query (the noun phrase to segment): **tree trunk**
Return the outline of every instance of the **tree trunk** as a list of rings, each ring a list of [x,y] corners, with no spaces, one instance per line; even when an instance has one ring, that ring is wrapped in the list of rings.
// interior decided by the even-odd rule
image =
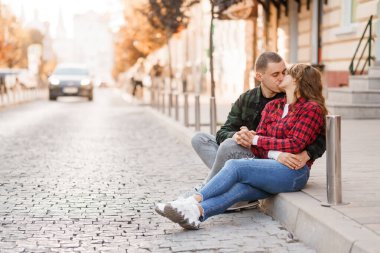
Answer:
[[[245,36],[246,46],[246,67],[244,79],[244,91],[246,91],[251,88],[250,85],[250,75],[253,70],[254,72],[254,67],[257,55],[257,15],[258,17],[257,1],[256,1],[252,11],[252,17],[251,19],[246,21],[246,28],[245,32],[246,32]]]
[[[173,76],[172,63],[172,55],[170,45],[170,41],[171,35],[169,31],[166,31],[167,35],[167,41],[168,57],[169,73],[169,86],[170,94],[172,91],[172,80]]]
[[[211,5],[211,14],[210,33],[209,39],[210,55],[210,65],[211,83],[211,97],[215,97],[215,89],[214,70],[213,55],[214,47],[213,42],[214,24],[214,8],[215,6],[214,1],[210,1]]]
[[[246,22],[245,35],[245,46],[246,62],[246,66],[244,74],[244,86],[243,91],[247,91],[250,87],[250,82],[249,84],[250,78],[250,74],[254,64],[253,51],[254,53],[253,42],[253,28],[254,24],[252,20],[247,20]]]

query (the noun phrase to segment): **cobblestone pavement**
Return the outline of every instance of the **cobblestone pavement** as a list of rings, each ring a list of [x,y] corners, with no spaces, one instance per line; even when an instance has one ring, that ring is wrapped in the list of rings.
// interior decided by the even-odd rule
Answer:
[[[41,101],[0,110],[0,252],[186,252],[190,251],[207,252],[316,252],[294,239],[277,221],[257,210],[251,210],[214,217],[205,222],[200,231],[186,231],[155,213],[153,209],[154,202],[161,200],[170,200],[180,193],[200,182],[207,172],[204,166],[189,147],[179,142],[158,122],[152,121],[151,115],[141,107],[126,104],[114,91],[102,91],[97,93],[93,103],[76,99],[67,98],[54,102]]]

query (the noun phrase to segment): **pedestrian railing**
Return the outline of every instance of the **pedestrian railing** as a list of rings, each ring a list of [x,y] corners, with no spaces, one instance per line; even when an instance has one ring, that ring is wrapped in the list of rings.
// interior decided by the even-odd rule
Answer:
[[[18,81],[16,76],[17,72],[10,70],[5,71],[0,71],[0,107],[21,103],[41,98],[47,97],[46,89],[41,89],[37,87],[33,86],[27,86],[23,85]]]
[[[355,75],[359,73],[360,73],[361,76],[364,72],[366,66],[371,66],[371,61],[375,59],[371,56],[372,44],[374,38],[372,34],[372,23],[373,15],[371,15],[369,20],[360,39],[354,54],[352,58],[349,66],[349,70],[351,75]],[[364,40],[364,44],[365,43],[358,60],[357,58],[361,44]],[[364,62],[360,71],[359,70],[359,66],[363,58],[364,58]],[[355,66],[354,61],[357,60],[357,64]],[[368,37],[366,37],[367,29],[368,31]],[[363,54],[367,53],[367,55]]]
[[[1,107],[22,103],[39,99],[47,98],[47,90],[45,89],[41,89],[37,88],[33,89],[22,89],[16,88],[18,89],[8,89],[0,91],[0,107]]]
[[[216,121],[216,111],[215,98],[210,98],[210,103],[208,104],[210,112],[210,121],[206,123],[202,121],[202,113],[205,112],[201,110],[201,95],[197,93],[191,92],[176,92],[164,89],[153,85],[150,89],[150,102],[151,106],[164,114],[166,114],[170,117],[174,118],[176,121],[180,121],[180,115],[182,115],[182,121],[185,127],[194,127],[195,131],[200,131],[201,127],[208,126],[210,127],[210,134],[216,134],[216,129],[218,124]]]

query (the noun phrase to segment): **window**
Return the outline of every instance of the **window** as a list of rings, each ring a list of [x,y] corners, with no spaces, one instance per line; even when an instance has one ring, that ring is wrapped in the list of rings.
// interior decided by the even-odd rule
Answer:
[[[358,2],[358,0],[342,0],[341,11],[341,25],[337,31],[336,34],[338,35],[342,35],[354,33],[356,30],[356,24],[355,26],[356,18],[356,13]]]
[[[357,14],[356,16],[358,4],[358,0],[351,0],[351,23],[355,23],[357,20]]]

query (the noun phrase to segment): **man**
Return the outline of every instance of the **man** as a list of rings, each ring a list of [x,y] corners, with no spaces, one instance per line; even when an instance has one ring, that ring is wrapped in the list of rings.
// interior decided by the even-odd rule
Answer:
[[[225,123],[217,133],[216,137],[212,135],[204,133],[197,133],[192,139],[192,146],[201,159],[211,170],[204,182],[206,183],[221,170],[227,160],[232,159],[247,158],[254,157],[250,150],[251,142],[248,131],[252,130],[256,130],[261,118],[261,113],[267,103],[271,100],[285,96],[281,92],[278,86],[282,81],[285,75],[286,67],[284,60],[275,52],[265,52],[259,56],[255,64],[256,78],[261,85],[242,94],[233,105]],[[299,154],[292,154],[284,152],[280,152],[276,158],[276,160],[291,168],[298,169],[303,167],[310,158],[315,159],[321,157],[325,150],[325,140],[324,136],[319,136],[315,143]],[[235,207],[231,207],[230,210],[238,209],[257,206],[257,202],[252,203],[239,203]],[[195,187],[196,192],[204,185],[203,184]]]

